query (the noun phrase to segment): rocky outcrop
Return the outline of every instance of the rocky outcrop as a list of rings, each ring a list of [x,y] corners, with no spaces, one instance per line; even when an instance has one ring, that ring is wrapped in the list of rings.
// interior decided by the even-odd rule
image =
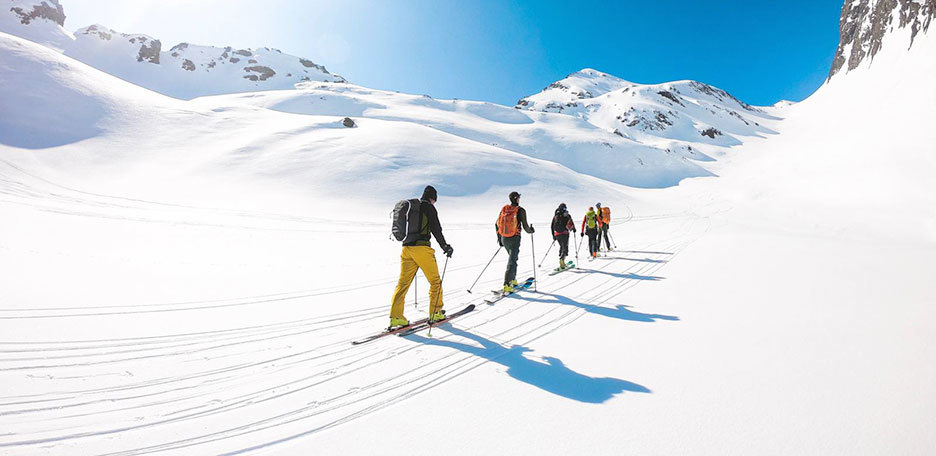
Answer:
[[[41,18],[51,20],[55,22],[60,26],[64,26],[64,22],[66,18],[62,5],[56,0],[44,0],[34,6],[30,9],[19,6],[14,6],[9,10],[17,16],[18,16],[22,24],[29,25],[33,20]]]
[[[934,16],[936,16],[936,0],[846,0],[842,8],[840,23],[840,41],[828,78],[830,79],[843,68],[847,68],[846,72],[857,68],[862,62],[871,61],[880,50],[887,35],[896,28],[910,28],[911,40],[909,46],[912,47],[913,41],[920,32],[927,32]]]
[[[711,127],[704,130],[700,131],[701,136],[706,136],[712,139],[713,139],[717,136],[721,136],[723,133],[717,129],[713,127]]]
[[[139,62],[147,62],[155,64],[160,64],[161,41],[157,40],[152,40],[148,42],[145,40],[141,43],[141,47],[138,53],[137,60]]]
[[[342,121],[342,125],[348,128],[354,128],[356,125],[354,121],[350,118],[349,117],[345,117]]]
[[[249,73],[258,73],[256,74],[248,74],[243,77],[252,81],[265,81],[273,76],[277,73],[272,69],[265,66],[251,66],[249,67],[245,67],[244,70]]]

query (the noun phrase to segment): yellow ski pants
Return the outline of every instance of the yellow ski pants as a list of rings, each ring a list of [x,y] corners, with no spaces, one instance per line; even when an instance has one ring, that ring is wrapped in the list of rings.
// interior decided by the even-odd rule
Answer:
[[[400,277],[393,296],[390,317],[404,317],[404,303],[405,297],[418,269],[422,270],[430,285],[430,306],[429,310],[431,315],[443,308],[441,282],[433,249],[428,246],[406,246],[402,247]]]

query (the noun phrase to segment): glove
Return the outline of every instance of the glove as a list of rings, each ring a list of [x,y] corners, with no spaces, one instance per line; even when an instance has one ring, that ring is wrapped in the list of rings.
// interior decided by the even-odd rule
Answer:
[[[447,245],[443,247],[443,251],[446,255],[446,256],[450,258],[452,255],[454,250],[452,246],[451,245]]]
[[[533,226],[531,224],[530,226],[530,234],[535,233],[535,230]]]
[[[552,235],[554,236],[552,237],[554,241],[557,241],[558,239],[556,235]]]
[[[584,232],[580,233],[580,236],[583,237],[584,237]]]
[[[503,244],[501,236],[498,235],[497,240],[498,245],[501,247],[503,247]]]

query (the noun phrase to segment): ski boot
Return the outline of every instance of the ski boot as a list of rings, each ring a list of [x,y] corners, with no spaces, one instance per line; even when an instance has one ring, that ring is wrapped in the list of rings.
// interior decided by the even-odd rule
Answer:
[[[510,285],[513,289],[514,288],[518,286],[518,282],[515,278],[514,280],[511,280]]]
[[[443,310],[439,310],[430,316],[429,323],[434,323],[438,321],[444,320],[446,318],[445,311]]]
[[[409,326],[409,321],[404,317],[390,317],[390,328],[405,326]]]
[[[561,271],[566,269],[566,264],[563,258],[560,258],[559,266],[558,270]]]
[[[510,284],[509,283],[504,285],[503,292],[505,294],[509,294],[514,292],[515,291],[514,287]]]

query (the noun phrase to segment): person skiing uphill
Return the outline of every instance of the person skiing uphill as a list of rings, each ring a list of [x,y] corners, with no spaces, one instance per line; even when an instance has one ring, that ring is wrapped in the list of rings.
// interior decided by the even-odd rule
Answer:
[[[593,207],[590,206],[582,222],[582,231],[581,236],[585,236],[587,234],[589,238],[589,252],[591,257],[595,259],[599,247],[598,234],[601,223],[600,219],[595,212]]]
[[[559,243],[559,271],[566,268],[565,259],[568,255],[569,232],[576,232],[572,218],[567,210],[566,203],[561,203],[555,212],[552,222],[553,239]]]
[[[419,202],[416,226],[412,233],[407,233],[402,245],[400,277],[393,296],[390,314],[390,327],[409,325],[408,321],[404,316],[404,300],[408,290],[418,270],[421,269],[430,284],[429,302],[430,322],[444,319],[441,281],[435,257],[435,251],[431,247],[430,239],[434,236],[445,255],[451,258],[454,248],[446,243],[436,209],[434,205],[438,198],[436,189],[430,185],[426,187]]]
[[[534,233],[534,228],[527,223],[527,217],[525,209],[519,206],[520,194],[514,191],[509,194],[510,203],[502,208],[495,225],[498,237],[498,244],[504,247],[507,251],[509,256],[504,278],[504,285],[503,292],[512,293],[517,285],[516,276],[517,264],[521,242],[521,227],[528,233]]]
[[[596,212],[599,218],[600,224],[598,240],[598,244],[600,248],[602,235],[606,246],[606,250],[610,252],[612,249],[608,232],[611,219],[610,218],[610,207],[603,207],[600,202],[596,204]]]

